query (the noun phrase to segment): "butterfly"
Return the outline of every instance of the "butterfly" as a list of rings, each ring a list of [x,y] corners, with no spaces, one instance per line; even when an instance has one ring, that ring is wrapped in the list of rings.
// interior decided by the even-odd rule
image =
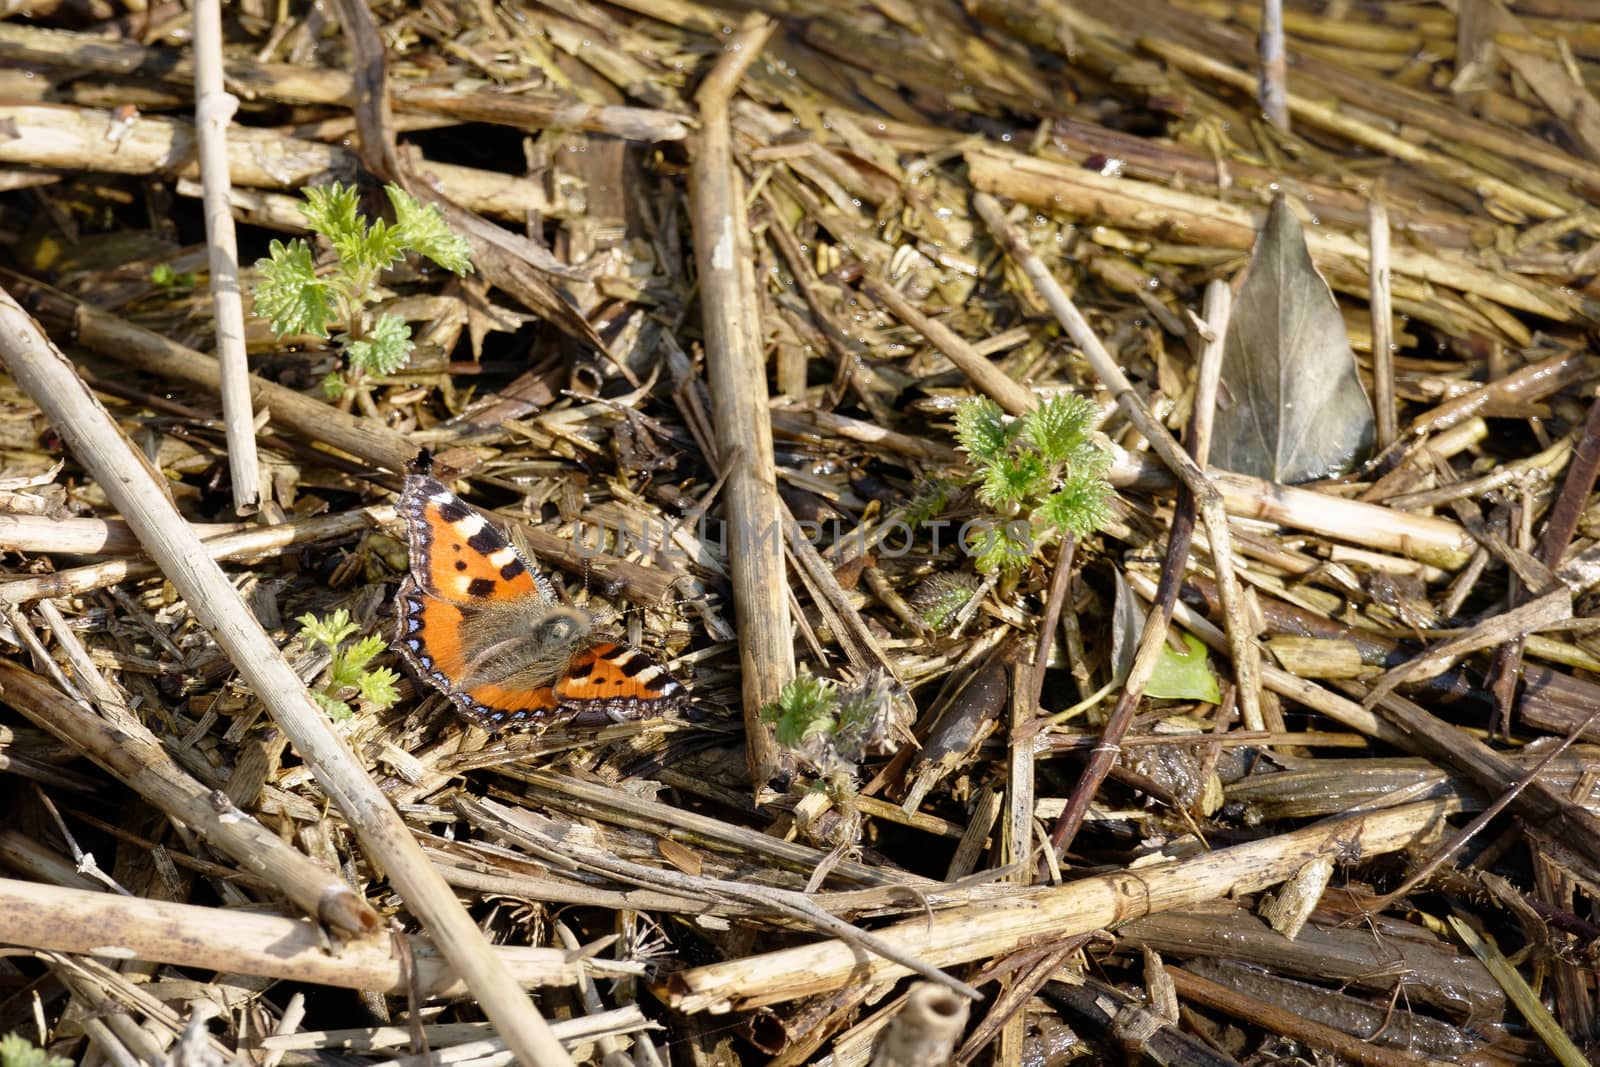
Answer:
[[[494,525],[432,477],[415,472],[407,477],[398,507],[408,526],[411,571],[398,590],[399,649],[418,675],[443,692],[468,721],[492,732],[564,722],[587,726],[672,712],[687,702],[687,689],[644,653],[600,636],[588,611],[560,603],[554,589]]]

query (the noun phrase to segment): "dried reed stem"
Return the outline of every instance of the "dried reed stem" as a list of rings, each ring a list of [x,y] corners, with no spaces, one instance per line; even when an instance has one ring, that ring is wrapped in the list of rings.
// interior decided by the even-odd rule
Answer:
[[[1376,446],[1380,451],[1389,447],[1398,437],[1395,389],[1390,266],[1390,232],[1387,208],[1375,197],[1369,201],[1369,297],[1371,332],[1371,346],[1376,417]]]
[[[753,15],[725,45],[725,52],[696,94],[702,124],[691,174],[692,222],[706,349],[706,362],[720,464],[729,478],[723,493],[728,514],[728,561],[738,622],[743,710],[752,787],[759,797],[778,767],[779,756],[759,710],[775,700],[795,670],[783,549],[781,500],[778,495],[751,239],[744,181],[734,159],[729,107],[738,82],[777,26],[763,17]]]
[[[1172,910],[1234,894],[1257,892],[1292,876],[1306,862],[1329,851],[1372,857],[1414,846],[1436,830],[1455,805],[1434,801],[1330,820],[1270,838],[1215,851],[1190,860],[1090,877],[1060,886],[1029,889],[1010,897],[911,919],[878,931],[879,938],[911,948],[938,967],[1006,954],[1045,937],[1054,940],[1117,925],[1135,917]],[[681,971],[669,978],[663,994],[671,1007],[686,1012],[744,1010],[838,989],[844,984],[888,981],[906,974],[904,967],[864,955],[850,943],[831,940]]]
[[[900,1010],[887,1026],[871,1060],[871,1067],[925,1067],[946,1062],[965,1027],[969,1008],[969,1002],[932,983],[920,982],[910,989]]]
[[[98,109],[22,104],[0,104],[0,122],[14,123],[15,135],[0,142],[0,162],[143,176],[172,171],[172,161],[193,159],[196,149],[193,130],[185,123],[149,115],[122,122],[113,112]],[[358,159],[349,149],[291,138],[270,129],[238,126],[228,137],[228,170],[233,184],[290,192],[314,181],[336,177],[352,178],[358,172]],[[562,215],[537,181],[430,160],[420,167],[436,177],[446,196],[469,210],[520,220],[528,213]],[[193,163],[177,167],[177,176],[196,178],[199,170]]]
[[[340,943],[337,951],[329,951],[326,937],[313,922],[231,908],[212,908],[0,878],[0,942],[42,950],[90,955],[124,953],[131,958],[232,973],[403,995],[414,989],[421,996],[461,996],[466,990],[455,970],[425,938],[411,936],[416,983],[412,986],[403,959],[393,953],[388,934]],[[577,982],[582,966],[560,948],[489,948],[516,987],[569,986]]]
[[[870,275],[861,286],[867,294],[886,307],[905,323],[920,333],[967,376],[978,390],[993,399],[1008,415],[1020,416],[1032,410],[1036,405],[1034,394],[997,367],[946,326],[924,314],[888,283]]]
[[[1258,76],[1258,98],[1269,122],[1278,129],[1288,131],[1290,127],[1287,82],[1287,58],[1284,34],[1282,0],[1262,0],[1262,22],[1258,43],[1260,68]]]
[[[261,472],[257,454],[239,276],[238,251],[229,198],[228,128],[239,101],[224,89],[220,0],[196,0],[193,9],[194,85],[197,134],[203,190],[203,209],[210,265],[209,279],[213,302],[217,357],[220,367],[222,407],[235,513],[251,514],[260,504]]]

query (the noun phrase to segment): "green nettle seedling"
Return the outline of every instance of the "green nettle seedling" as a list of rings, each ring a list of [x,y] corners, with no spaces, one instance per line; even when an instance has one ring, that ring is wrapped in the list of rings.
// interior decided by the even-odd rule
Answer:
[[[930,577],[915,588],[907,600],[925,625],[935,631],[943,631],[951,628],[974,595],[979,583],[975,577],[964,573],[938,573]]]
[[[54,1055],[34,1046],[26,1039],[14,1033],[0,1037],[0,1067],[71,1067],[71,1060]]]
[[[368,635],[346,648],[343,643],[360,629],[342,607],[322,620],[310,612],[295,620],[301,624],[300,638],[308,647],[320,643],[332,656],[326,683],[321,689],[313,689],[312,694],[335,722],[347,719],[354,713],[346,698],[355,695],[367,710],[378,711],[393,705],[399,698],[395,685],[400,675],[388,668],[366,669],[372,660],[384,650],[385,642],[380,635]]]
[[[892,683],[873,671],[860,685],[844,688],[803,671],[781,689],[778,701],[762,708],[761,719],[774,727],[774,742],[816,773],[821,787],[836,799],[847,801],[855,794],[859,761],[881,748],[894,729],[895,705]]]
[[[255,264],[262,277],[254,291],[255,313],[269,319],[276,335],[307,333],[327,339],[331,322],[343,322],[347,329],[335,337],[348,358],[353,382],[366,373],[393,374],[405,365],[413,348],[409,324],[397,316],[383,313],[374,317],[369,309],[380,275],[411,250],[461,276],[471,271],[468,240],[451,232],[435,205],[422,205],[397,185],[385,186],[396,217],[392,224],[381,219],[371,222],[357,211],[357,190],[336,182],[327,186],[306,188],[301,212],[310,228],[328,240],[338,258],[332,273],[319,276],[307,240],[271,241],[270,255]],[[323,381],[324,391],[332,398],[340,397],[349,383],[335,372]]]
[[[1110,465],[1110,454],[1093,438],[1095,407],[1076,394],[1061,394],[1045,400],[1021,418],[1008,418],[995,402],[985,397],[963,401],[956,413],[956,437],[976,468],[977,498],[995,512],[999,521],[978,525],[970,548],[979,571],[1010,578],[1023,569],[1037,547],[1059,536],[1085,537],[1108,522],[1113,491],[1105,477]]]

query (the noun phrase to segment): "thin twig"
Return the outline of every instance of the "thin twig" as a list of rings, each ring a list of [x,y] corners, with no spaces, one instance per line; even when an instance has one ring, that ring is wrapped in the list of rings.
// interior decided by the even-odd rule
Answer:
[[[1258,43],[1260,69],[1258,77],[1258,97],[1268,121],[1276,128],[1287,132],[1290,128],[1290,117],[1287,84],[1287,63],[1283,21],[1282,0],[1262,0],[1262,22]]]
[[[221,372],[221,396],[234,508],[239,515],[251,514],[260,504],[261,481],[251,400],[236,238],[229,200],[228,128],[239,101],[224,89],[221,0],[197,0],[193,7],[194,82],[196,118],[214,317],[217,355]]]
[[[991,398],[1007,413],[1013,416],[1020,416],[1032,410],[1037,404],[1032,392],[998,368],[945,325],[925,315],[888,283],[870,275],[861,285],[864,291],[925,337],[966,375],[977,389]]]
[[[1376,415],[1376,445],[1380,451],[1389,447],[1398,437],[1395,391],[1390,272],[1390,232],[1387,208],[1375,195],[1369,202],[1369,293],[1372,360]]]
[[[728,562],[738,623],[743,705],[752,787],[759,797],[778,768],[780,758],[759,710],[776,699],[795,671],[782,543],[781,502],[778,495],[749,222],[743,178],[734,159],[729,107],[739,81],[777,26],[762,16],[751,16],[725,45],[723,55],[696,94],[702,124],[691,174],[693,238],[700,283],[707,374],[720,453],[731,465],[724,494],[729,520]]]

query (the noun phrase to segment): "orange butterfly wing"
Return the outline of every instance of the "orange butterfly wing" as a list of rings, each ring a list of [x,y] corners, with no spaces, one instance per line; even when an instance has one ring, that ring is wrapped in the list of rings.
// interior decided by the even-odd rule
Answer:
[[[408,478],[398,507],[407,522],[411,548],[411,574],[401,586],[396,601],[400,624],[400,648],[411,667],[445,693],[466,719],[491,731],[548,717],[559,710],[552,686],[529,690],[493,685],[459,689],[456,680],[467,676],[471,652],[463,640],[465,615],[475,607],[534,599],[543,603],[554,599],[553,589],[529,567],[503,534],[435,479],[416,475]]]
[[[408,523],[411,547],[411,574],[418,587],[431,596],[469,605],[537,597],[550,602],[554,597],[553,590],[529,566],[501,531],[434,479],[414,475],[408,479],[398,508]]]
[[[535,606],[556,604],[555,590],[533,570],[502,533],[435,479],[415,474],[408,478],[398,509],[407,521],[411,547],[411,573],[401,586],[396,600],[400,624],[400,649],[412,668],[446,694],[465,718],[491,732],[566,717],[581,725],[602,724],[617,718],[635,718],[672,710],[688,697],[684,687],[641,652],[613,642],[599,642],[575,652],[564,674],[551,685],[529,688],[490,683],[462,687],[458,680],[468,677],[477,648],[468,647],[468,619],[476,612],[532,600]]]
[[[630,647],[610,642],[600,642],[574,656],[566,675],[554,685],[554,698],[561,707],[578,709],[587,720],[591,716],[603,721],[616,718],[626,719],[667,712],[680,706],[687,698],[687,690],[647,655]]]

